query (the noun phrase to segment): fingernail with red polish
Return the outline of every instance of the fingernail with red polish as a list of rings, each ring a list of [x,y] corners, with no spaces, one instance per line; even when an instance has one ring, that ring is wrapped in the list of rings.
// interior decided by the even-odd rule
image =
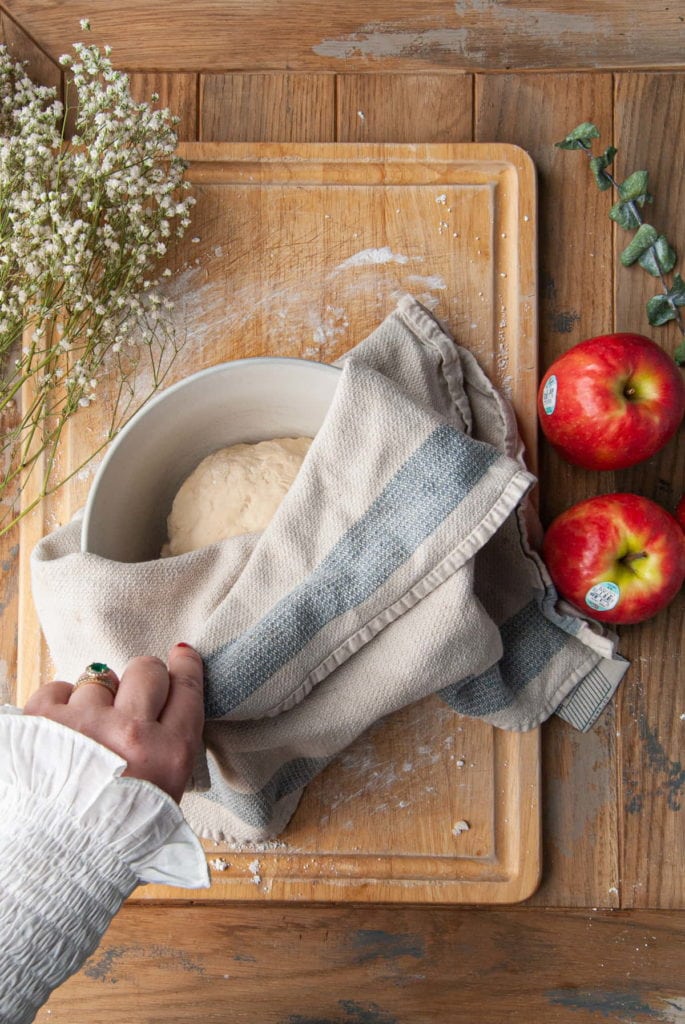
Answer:
[[[190,648],[191,645],[187,643],[183,642],[180,642],[175,645],[178,647],[186,648]]]

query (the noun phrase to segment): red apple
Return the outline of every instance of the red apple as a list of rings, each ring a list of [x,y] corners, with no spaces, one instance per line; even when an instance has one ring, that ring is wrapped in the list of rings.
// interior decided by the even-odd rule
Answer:
[[[685,385],[682,374],[671,357],[648,338],[632,333],[618,333],[591,338],[571,348],[552,365],[542,379],[538,396],[538,412],[542,429],[551,443],[567,461],[591,469],[621,469],[645,460],[663,447],[676,431],[685,413]]]
[[[609,494],[580,502],[557,517],[546,532],[543,544],[543,555],[553,581],[560,594],[585,614],[597,620],[621,624],[637,623],[653,616],[667,605],[679,591],[685,577],[685,535],[673,516],[651,500],[632,494]]]

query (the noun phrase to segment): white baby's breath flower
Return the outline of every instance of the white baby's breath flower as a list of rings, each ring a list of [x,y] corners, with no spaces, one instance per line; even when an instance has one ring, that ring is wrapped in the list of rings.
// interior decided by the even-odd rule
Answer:
[[[45,405],[36,405],[11,442],[2,437],[1,465],[49,410],[58,425],[47,456],[49,491],[60,481],[50,477],[62,426],[74,409],[90,405],[102,374],[135,372],[137,346],[155,347],[153,390],[177,348],[161,315],[172,305],[156,293],[157,281],[172,275],[167,267],[157,279],[153,267],[167,252],[167,239],[182,234],[189,225],[193,202],[183,178],[185,163],[175,156],[177,120],[168,111],[133,102],[127,76],[112,67],[109,50],[75,43],[73,53],[60,58],[60,65],[70,68],[77,104],[73,146],[62,146],[63,108],[53,89],[36,85],[0,45],[0,360],[4,358],[0,411],[13,399],[4,397],[32,378],[45,396]],[[32,339],[15,361],[9,351],[22,337]],[[0,503],[9,480],[0,473]],[[112,431],[124,423],[115,408]],[[125,394],[135,388],[135,381],[125,381]],[[80,26],[86,32],[91,26],[85,17]],[[0,519],[0,534],[7,527]]]

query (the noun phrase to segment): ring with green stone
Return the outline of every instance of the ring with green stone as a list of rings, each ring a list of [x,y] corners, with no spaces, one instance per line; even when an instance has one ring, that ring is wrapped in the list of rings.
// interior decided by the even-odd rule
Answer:
[[[92,662],[77,679],[72,692],[74,692],[81,686],[93,683],[103,686],[115,697],[119,684],[109,667],[103,662]]]

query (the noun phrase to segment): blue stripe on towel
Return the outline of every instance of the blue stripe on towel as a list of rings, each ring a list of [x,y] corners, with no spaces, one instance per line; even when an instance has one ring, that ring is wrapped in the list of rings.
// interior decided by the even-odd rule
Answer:
[[[483,673],[449,685],[438,692],[439,696],[457,712],[473,717],[479,717],[496,713],[514,704],[518,694],[534,679],[541,675],[552,659],[568,642],[568,635],[555,624],[548,621],[541,611],[537,601],[533,599],[500,627],[503,649],[502,659]]]
[[[253,627],[206,658],[206,712],[208,719],[224,717],[246,700],[252,693],[303,649],[327,623],[363,602],[403,564],[429,535],[452,513],[501,454],[493,447],[468,438],[448,425],[441,425],[415,450],[366,511],[303,582],[286,595]]]
[[[321,758],[297,758],[283,764],[272,777],[260,790],[252,793],[241,792],[231,787],[225,780],[212,757],[207,758],[211,782],[211,789],[200,794],[203,798],[219,804],[248,825],[256,829],[265,829],[271,824],[276,806],[280,800],[301,789],[326,767],[332,757]]]

